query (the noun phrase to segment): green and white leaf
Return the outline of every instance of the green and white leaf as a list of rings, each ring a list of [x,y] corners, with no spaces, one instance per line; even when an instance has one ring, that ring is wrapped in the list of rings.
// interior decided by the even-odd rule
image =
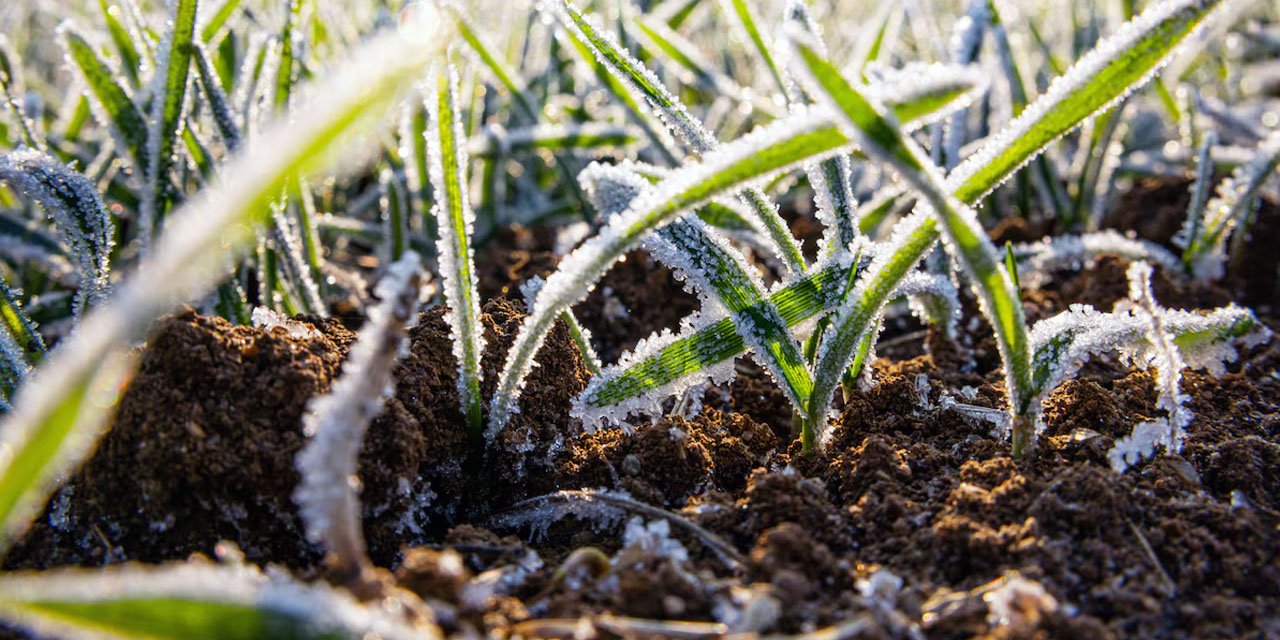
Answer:
[[[139,217],[140,234],[145,244],[149,241],[160,221],[165,203],[169,198],[169,173],[173,165],[173,154],[185,120],[184,114],[195,34],[198,0],[177,0],[164,40],[158,49],[156,71],[150,93],[151,109],[148,131],[145,172]]]
[[[158,566],[127,565],[98,569],[58,569],[41,572],[13,572],[0,577],[0,619],[37,634],[71,638],[132,638],[152,640],[248,640],[262,638],[316,639],[378,637],[392,639],[429,639],[441,637],[433,623],[410,624],[402,608],[391,602],[358,603],[350,594],[321,584],[302,584],[275,569],[266,574],[251,566],[190,563]]]
[[[480,317],[480,304],[471,241],[476,217],[471,207],[467,175],[468,157],[458,101],[458,78],[456,69],[450,65],[436,73],[427,104],[429,115],[427,136],[431,179],[435,194],[435,214],[439,236],[437,252],[447,311],[446,316],[453,338],[454,354],[459,364],[457,383],[463,412],[467,417],[472,437],[479,438],[483,429],[480,383],[483,374],[481,359],[485,344]]]

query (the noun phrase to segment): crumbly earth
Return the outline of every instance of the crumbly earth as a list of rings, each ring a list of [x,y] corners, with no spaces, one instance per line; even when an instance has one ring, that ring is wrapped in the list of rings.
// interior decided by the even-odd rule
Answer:
[[[1101,358],[1049,397],[1039,452],[1020,464],[988,423],[942,406],[945,395],[975,407],[1001,408],[1003,381],[991,335],[969,307],[957,341],[908,325],[891,325],[874,368],[876,384],[841,399],[831,445],[824,454],[802,453],[791,435],[788,401],[758,368],[744,360],[732,385],[708,391],[701,411],[623,430],[580,433],[567,408],[589,377],[563,326],[553,332],[529,381],[521,411],[484,458],[471,443],[458,404],[454,356],[440,309],[424,312],[385,412],[372,424],[361,458],[365,530],[374,560],[439,610],[448,631],[474,630],[500,637],[564,637],[589,627],[603,637],[701,637],[733,631],[804,633],[840,623],[851,638],[1280,638],[1280,340],[1244,352],[1223,378],[1187,371],[1182,385],[1195,416],[1181,455],[1160,455],[1120,475],[1110,468],[1106,451],[1139,422],[1159,415],[1152,376]],[[242,327],[184,311],[155,328],[111,431],[91,461],[71,479],[24,541],[5,561],[6,568],[178,560],[231,540],[252,562],[284,564],[306,579],[323,579],[319,551],[305,541],[292,497],[306,401],[330,388],[354,335],[336,322],[303,318],[317,333],[307,338]],[[672,326],[697,303],[636,253],[578,310],[608,360],[651,331]],[[1271,327],[1277,324],[1275,277],[1280,253],[1267,244],[1280,228],[1280,206],[1262,208],[1249,267],[1220,285],[1188,284],[1174,274],[1157,274],[1155,295],[1167,307],[1205,308],[1235,301],[1253,305]],[[486,261],[484,394],[491,391],[523,312],[515,284],[554,265],[554,257],[530,239],[508,262]],[[1126,294],[1125,260],[1105,257],[1081,273],[1061,273],[1046,290],[1023,293],[1029,319],[1040,319],[1081,301],[1107,309]],[[1142,183],[1122,198],[1109,223],[1167,243],[1185,206],[1185,183]],[[615,501],[603,504],[572,493],[538,501],[554,491],[608,490]],[[1003,225],[997,236],[1034,239],[1033,225]]]

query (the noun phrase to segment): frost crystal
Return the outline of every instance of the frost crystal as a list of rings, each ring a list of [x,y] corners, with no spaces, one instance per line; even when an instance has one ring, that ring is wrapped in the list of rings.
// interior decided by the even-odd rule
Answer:
[[[422,286],[421,267],[418,255],[410,251],[398,262],[391,266],[375,291],[381,302],[369,311],[369,317],[349,355],[342,375],[327,394],[310,400],[304,422],[304,432],[310,439],[296,460],[302,479],[294,495],[311,541],[324,545],[334,556],[341,568],[360,568],[367,562],[362,531],[357,472],[358,457],[367,427],[382,409],[385,401],[394,391],[393,369],[407,346],[407,330],[417,323]]]
[[[1086,267],[1101,255],[1114,255],[1133,261],[1140,260],[1158,264],[1165,273],[1176,274],[1181,272],[1181,263],[1179,258],[1157,243],[1124,235],[1113,229],[1089,234],[1054,236],[1035,243],[1016,245],[1013,250],[1018,260],[1019,277],[1022,285],[1033,289],[1040,288],[1049,283],[1057,270],[1067,269],[1078,270]]]
[[[1005,128],[984,143],[980,152],[969,157],[954,170],[948,178],[948,185],[955,186],[962,185],[988,165],[999,155],[1016,146],[1019,140],[1025,138],[1054,111],[1066,103],[1081,89],[1121,56],[1127,54],[1143,39],[1149,37],[1157,27],[1165,23],[1181,21],[1197,21],[1202,24],[1203,10],[1221,2],[1209,0],[1168,0],[1149,6],[1140,16],[1124,24],[1113,34],[1101,41],[1065,73],[1054,80],[1046,91]],[[1101,112],[1122,100],[1157,74],[1173,55],[1166,54],[1139,79],[1131,83],[1128,89],[1100,106],[1095,112]],[[978,196],[982,196],[999,185],[992,184]],[[1022,164],[1033,159],[1028,156]]]
[[[482,377],[481,358],[485,345],[480,319],[481,313],[475,273],[474,250],[470,243],[476,221],[468,190],[467,170],[469,163],[457,97],[459,80],[456,69],[451,65],[445,71],[433,74],[435,85],[428,95],[428,121],[427,134],[430,178],[436,195],[435,214],[438,224],[437,256],[447,305],[446,317],[453,339],[453,351],[459,365],[457,384],[463,411],[473,425],[479,425],[480,414],[479,382]]]
[[[255,307],[251,313],[251,320],[254,327],[270,332],[281,329],[291,338],[297,340],[308,340],[320,338],[322,334],[311,325],[291,318],[282,313],[263,307]]]
[[[96,305],[104,301],[110,294],[110,255],[114,244],[115,226],[101,197],[86,177],[47,155],[35,150],[13,151],[0,158],[0,178],[39,203],[53,222],[62,240],[72,252],[78,264],[80,287],[75,300],[74,310],[78,318],[87,305]]]
[[[1259,146],[1255,154],[1248,164],[1237,168],[1219,187],[1217,194],[1206,206],[1202,232],[1193,239],[1184,257],[1190,258],[1194,273],[1201,278],[1213,279],[1220,278],[1224,272],[1227,242],[1237,230],[1245,227],[1261,188],[1280,166],[1280,128],[1270,134]]]
[[[1134,315],[1146,324],[1146,339],[1150,346],[1148,366],[1155,369],[1158,394],[1156,407],[1166,412],[1166,417],[1161,421],[1143,423],[1137,426],[1131,436],[1117,441],[1115,449],[1108,456],[1114,468],[1120,473],[1139,458],[1150,453],[1157,445],[1174,454],[1181,451],[1186,429],[1191,419],[1191,412],[1185,405],[1189,397],[1180,391],[1181,373],[1184,362],[1172,337],[1166,329],[1162,311],[1155,300],[1151,285],[1152,266],[1144,262],[1133,262],[1128,271],[1129,295]]]

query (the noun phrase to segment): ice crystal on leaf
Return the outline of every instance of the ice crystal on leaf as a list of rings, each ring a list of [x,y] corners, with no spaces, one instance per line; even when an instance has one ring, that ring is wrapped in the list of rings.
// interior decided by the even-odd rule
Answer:
[[[1157,243],[1127,236],[1114,229],[1080,235],[1064,235],[1044,239],[1038,242],[1016,245],[1013,250],[1018,262],[1018,272],[1022,287],[1041,288],[1053,279],[1055,271],[1068,269],[1077,270],[1086,267],[1101,255],[1111,255],[1158,264],[1166,273],[1177,274],[1181,269],[1181,263],[1179,258]]]
[[[417,323],[422,288],[421,265],[417,254],[410,251],[398,262],[392,265],[374,292],[381,301],[369,311],[369,318],[349,354],[341,376],[328,393],[310,401],[304,421],[304,432],[310,439],[298,456],[297,465],[302,479],[294,495],[310,539],[327,547],[341,569],[358,569],[366,564],[358,488],[357,464],[366,429],[394,390],[393,369],[407,347],[407,331]]]
[[[1204,219],[1196,236],[1184,239],[1188,245],[1183,259],[1200,278],[1215,279],[1223,276],[1227,255],[1226,245],[1233,235],[1246,232],[1250,216],[1261,188],[1280,168],[1280,128],[1270,134],[1259,146],[1253,157],[1247,164],[1237,168],[1219,187],[1217,194],[1205,207]]]
[[[1180,452],[1191,415],[1185,404],[1189,397],[1180,391],[1181,371],[1184,365],[1179,349],[1166,329],[1162,311],[1155,300],[1151,285],[1152,266],[1144,262],[1134,262],[1128,270],[1129,288],[1129,301],[1133,315],[1146,324],[1146,339],[1149,345],[1147,367],[1156,369],[1157,407],[1167,413],[1164,419],[1138,424],[1129,437],[1118,439],[1115,448],[1107,455],[1116,471],[1122,471],[1138,460],[1151,454],[1157,446],[1162,446],[1171,453]]]
[[[433,74],[435,81],[427,101],[428,114],[427,134],[430,179],[436,196],[435,213],[439,235],[437,253],[447,309],[446,320],[451,330],[454,354],[459,364],[457,383],[463,410],[475,436],[481,428],[481,402],[479,384],[482,377],[481,358],[485,347],[475,269],[474,251],[471,241],[475,224],[475,215],[471,206],[467,173],[469,162],[458,97],[459,81],[456,69],[451,65]]]
[[[74,311],[78,317],[86,306],[102,303],[110,293],[110,259],[115,240],[115,225],[99,193],[85,176],[45,154],[34,150],[13,151],[0,158],[0,181],[6,182],[39,203],[76,259],[80,280]]]

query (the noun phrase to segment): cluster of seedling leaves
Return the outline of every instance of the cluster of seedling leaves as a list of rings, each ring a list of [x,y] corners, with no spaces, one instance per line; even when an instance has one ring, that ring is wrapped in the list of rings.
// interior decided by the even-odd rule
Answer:
[[[734,374],[734,360],[746,353],[771,375],[794,406],[795,428],[805,448],[826,447],[836,391],[869,378],[876,338],[893,301],[907,298],[922,319],[953,335],[966,290],[995,331],[1006,379],[1006,428],[1016,457],[1033,454],[1042,400],[1091,356],[1110,354],[1156,370],[1164,419],[1143,424],[1112,453],[1117,470],[1161,448],[1178,450],[1189,416],[1177,385],[1184,366],[1216,370],[1265,333],[1250,311],[1233,306],[1206,312],[1162,309],[1150,293],[1151,264],[1177,277],[1218,279],[1240,253],[1257,202],[1280,163],[1280,132],[1266,133],[1221,114],[1211,119],[1244,132],[1254,148],[1210,197],[1213,168],[1223,154],[1217,132],[1199,133],[1201,102],[1176,99],[1162,80],[1150,92],[1178,126],[1184,165],[1197,173],[1180,255],[1114,232],[1091,233],[1126,157],[1121,108],[1154,100],[1137,92],[1175,58],[1186,81],[1231,19],[1226,0],[1162,0],[1106,30],[1099,19],[1066,30],[1066,56],[1029,21],[994,0],[970,0],[953,26],[917,2],[852,16],[835,7],[816,17],[804,0],[786,0],[777,21],[745,0],[661,0],[607,9],[554,0],[515,11],[446,0],[418,0],[403,7],[289,0],[275,13],[241,0],[176,0],[150,16],[133,0],[101,1],[94,30],[65,22],[56,41],[75,85],[58,121],[30,102],[14,47],[0,39],[4,154],[0,159],[0,276],[0,410],[0,555],[23,534],[62,480],[94,451],[132,364],[129,348],[158,316],[185,302],[241,323],[301,312],[325,315],[330,293],[368,294],[341,259],[369,246],[387,265],[341,380],[309,406],[297,499],[311,541],[323,547],[346,589],[298,583],[282,572],[250,569],[224,548],[220,563],[0,575],[0,617],[40,632],[158,638],[437,636],[430,606],[377,578],[365,554],[353,481],[361,439],[393,384],[392,371],[427,290],[419,253],[433,257],[458,359],[458,393],[475,447],[496,447],[545,338],[556,323],[565,323],[594,375],[572,410],[590,428],[658,416]],[[523,287],[528,309],[487,406],[480,394],[482,339],[474,248],[503,225],[569,221],[586,230],[552,275]],[[646,249],[700,297],[701,311],[605,367],[572,312],[618,260],[634,249]],[[1130,300],[1110,312],[1078,307],[1028,327],[1018,291],[1107,252],[1132,259]],[[994,247],[981,222],[1039,211],[1071,233],[1024,246]],[[806,183],[824,231],[816,261],[809,261],[779,211],[806,194]],[[863,24],[852,54],[825,41],[821,29]],[[1009,35],[1026,27],[1037,46],[1017,48]],[[950,28],[951,46],[935,47],[929,36]],[[496,25],[520,14],[547,19]],[[723,26],[739,38],[706,37]],[[1042,65],[1058,77],[1027,75]]]

